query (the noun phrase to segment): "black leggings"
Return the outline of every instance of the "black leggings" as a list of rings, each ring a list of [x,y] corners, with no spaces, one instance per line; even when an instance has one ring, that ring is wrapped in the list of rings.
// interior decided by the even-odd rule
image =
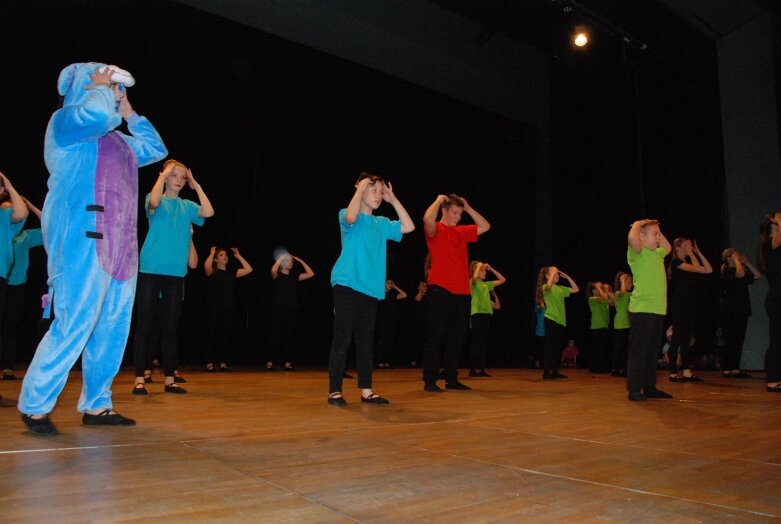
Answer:
[[[669,366],[670,374],[677,374],[678,370],[677,361],[679,350],[681,355],[681,369],[689,369],[691,352],[690,345],[691,338],[694,334],[694,323],[696,316],[696,310],[693,306],[684,305],[682,306],[673,306],[672,310],[673,332],[673,336],[670,344],[669,355]]]
[[[161,349],[165,376],[172,376],[177,366],[177,326],[182,304],[184,285],[184,278],[157,274],[139,273],[136,297],[136,327],[133,348],[135,373],[136,377],[142,377],[148,364],[150,347],[149,342],[155,313],[159,319],[162,332]]]
[[[543,356],[543,368],[546,373],[553,372],[557,372],[560,361],[560,356],[564,341],[566,328],[560,324],[548,318],[545,318],[545,346]]]

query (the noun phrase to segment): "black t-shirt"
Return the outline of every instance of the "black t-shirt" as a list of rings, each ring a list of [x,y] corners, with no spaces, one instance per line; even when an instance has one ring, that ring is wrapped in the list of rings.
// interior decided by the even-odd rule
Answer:
[[[671,293],[672,293],[670,301],[672,306],[692,306],[696,304],[698,279],[699,274],[681,269],[679,266],[685,262],[676,258],[671,262],[672,266],[670,281]]]
[[[770,288],[768,294],[768,298],[781,298],[781,247],[772,250],[772,238],[768,238],[762,245],[763,254],[765,265],[765,272]]]
[[[747,269],[743,278],[736,278],[736,267],[726,267],[722,273],[723,295],[723,311],[725,315],[751,316],[752,312],[749,295],[748,288],[754,281],[754,276],[752,272]]]
[[[277,276],[272,282],[273,292],[272,307],[294,308],[298,307],[298,288],[299,278],[301,271],[294,266],[287,275],[278,270]]]
[[[211,303],[220,306],[233,306],[235,298],[235,289],[236,269],[221,270],[215,267],[212,275],[207,278],[207,288]]]

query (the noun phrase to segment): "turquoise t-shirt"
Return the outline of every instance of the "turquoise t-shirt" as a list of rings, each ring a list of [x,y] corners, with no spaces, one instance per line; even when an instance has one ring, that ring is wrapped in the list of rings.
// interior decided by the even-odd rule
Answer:
[[[591,312],[590,329],[594,330],[597,329],[605,329],[609,327],[609,302],[605,300],[599,300],[594,296],[588,297],[588,304]]]
[[[666,315],[667,309],[667,281],[664,260],[667,254],[664,248],[660,247],[654,250],[642,248],[640,254],[628,247],[627,254],[627,260],[632,271],[634,288],[629,305],[629,311],[633,313],[651,313],[661,315]]]
[[[539,306],[536,302],[534,306],[535,312],[535,324],[534,335],[538,337],[545,337],[544,317],[545,315],[546,309]]]
[[[19,285],[24,284],[27,280],[27,272],[29,265],[29,251],[31,248],[38,247],[43,245],[42,232],[40,228],[23,230],[13,238],[13,244],[14,260],[8,276],[8,285]]]
[[[626,329],[630,328],[631,324],[629,313],[629,304],[632,294],[631,290],[622,294],[620,293],[615,293],[615,308],[616,312],[613,325],[614,329]]]
[[[546,305],[545,317],[565,327],[566,327],[566,319],[565,298],[569,297],[571,293],[571,288],[554,284],[550,289],[547,289],[547,283],[543,287],[543,294]]]
[[[13,238],[22,230],[25,220],[15,223],[10,220],[14,212],[12,207],[0,208],[0,277],[7,278],[13,264],[14,255],[13,248]]]
[[[155,210],[154,214],[149,215],[149,201],[152,194],[148,194],[145,201],[145,208],[149,223],[149,229],[140,254],[140,272],[144,273],[182,277],[186,275],[191,235],[191,223],[200,226],[204,224],[205,219],[198,216],[200,206],[194,202],[177,197],[175,198],[162,197],[160,204]]]
[[[472,300],[471,301],[471,315],[478,314],[493,314],[493,309],[491,302],[490,291],[494,289],[495,281],[482,281],[478,280],[471,283]]]
[[[331,286],[341,285],[380,300],[385,298],[386,261],[387,241],[392,240],[398,242],[402,237],[400,220],[393,221],[385,217],[359,213],[356,221],[350,226],[346,221],[346,209],[342,209],[339,213],[342,251],[332,270]]]

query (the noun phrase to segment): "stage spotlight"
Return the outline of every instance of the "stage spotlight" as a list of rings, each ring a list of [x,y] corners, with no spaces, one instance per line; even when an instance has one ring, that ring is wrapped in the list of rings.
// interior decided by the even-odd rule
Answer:
[[[588,35],[584,32],[581,31],[574,35],[573,41],[574,45],[581,48],[587,45],[588,43]]]

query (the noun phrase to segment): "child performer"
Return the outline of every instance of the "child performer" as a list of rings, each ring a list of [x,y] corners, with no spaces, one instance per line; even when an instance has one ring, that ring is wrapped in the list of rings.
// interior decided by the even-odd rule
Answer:
[[[537,295],[537,302],[544,301],[546,306],[545,313],[545,347],[543,357],[543,379],[561,379],[568,378],[557,370],[560,362],[559,354],[563,346],[566,326],[566,312],[564,299],[579,291],[577,284],[565,273],[560,271],[554,266],[545,266],[540,269],[536,285]],[[565,278],[569,283],[570,287],[557,285],[561,277]]]
[[[400,241],[403,234],[413,231],[415,227],[410,217],[394,193],[391,185],[378,176],[363,172],[357,180],[354,193],[347,207],[339,212],[342,251],[332,270],[331,283],[333,287],[334,309],[333,337],[329,361],[329,404],[343,406],[348,404],[342,395],[342,385],[347,352],[354,337],[356,347],[358,371],[358,386],[361,390],[361,402],[375,404],[389,404],[387,400],[372,391],[373,344],[377,302],[385,297],[386,262],[387,240]],[[381,204],[383,200],[391,204],[400,218],[397,222],[384,217],[377,217],[372,214]]]
[[[471,287],[472,296],[471,307],[471,317],[472,343],[470,353],[470,377],[491,377],[486,371],[487,353],[490,334],[490,323],[494,308],[491,294],[495,288],[506,282],[506,278],[487,263],[473,261],[470,265]],[[484,281],[488,270],[495,276],[495,280]]]
[[[211,348],[207,371],[212,372],[216,371],[215,362],[219,362],[219,370],[227,373],[230,369],[227,364],[227,353],[230,347],[233,313],[235,305],[235,281],[250,274],[253,270],[249,263],[243,258],[236,247],[231,248],[233,256],[242,266],[234,272],[227,271],[228,259],[227,250],[213,246],[204,263],[204,271],[207,278],[208,299],[210,316]]]
[[[659,345],[664,327],[664,319],[667,309],[667,283],[664,266],[664,259],[670,252],[672,246],[660,230],[658,221],[651,219],[644,219],[633,223],[628,234],[627,260],[632,271],[634,282],[634,290],[630,299],[629,310],[632,315],[627,362],[627,381],[628,397],[630,401],[644,401],[648,398],[673,398],[670,394],[656,388],[656,367]]]
[[[748,320],[752,313],[748,287],[758,280],[762,278],[762,274],[751,263],[745,254],[733,248],[728,248],[723,251],[721,271],[723,290],[722,321],[725,354],[721,364],[724,377],[731,378],[750,378],[749,374],[741,371],[740,365]]]
[[[590,324],[591,345],[589,353],[589,372],[594,373],[603,373],[607,371],[609,327],[610,305],[614,297],[612,291],[603,282],[589,282],[587,286],[588,304],[591,313]]]
[[[190,256],[191,224],[203,225],[205,219],[214,215],[213,207],[200,185],[194,178],[191,170],[180,162],[172,159],[167,161],[151,191],[146,198],[145,207],[149,224],[149,230],[141,251],[137,301],[137,322],[133,347],[136,379],[132,394],[137,395],[146,395],[144,373],[149,357],[149,337],[156,308],[160,318],[162,333],[161,349],[165,376],[164,392],[182,394],[188,392],[175,383],[177,328],[184,290],[184,281]],[[180,198],[179,194],[186,183],[195,191],[201,204]]]
[[[615,315],[613,321],[613,339],[611,376],[626,376],[626,368],[627,352],[630,323],[630,318],[628,308],[632,293],[633,285],[632,276],[624,272],[620,272],[615,276],[614,288],[615,290],[613,304],[615,308]]]

